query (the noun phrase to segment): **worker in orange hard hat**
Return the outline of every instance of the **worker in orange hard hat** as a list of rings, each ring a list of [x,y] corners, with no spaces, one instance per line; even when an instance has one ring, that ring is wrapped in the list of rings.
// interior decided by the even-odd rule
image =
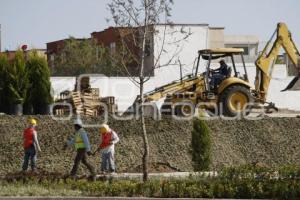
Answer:
[[[101,172],[103,173],[107,172],[111,172],[113,173],[116,171],[115,164],[114,155],[115,151],[114,148],[115,144],[119,142],[119,138],[115,131],[114,131],[106,124],[102,124],[100,127],[99,131],[101,135],[101,142],[97,150],[95,151],[101,151],[101,157],[102,161],[101,166]]]
[[[29,161],[30,159],[31,169],[34,172],[36,169],[37,151],[41,151],[37,136],[36,125],[37,127],[37,121],[33,118],[29,118],[28,121],[29,126],[24,130],[23,135],[23,139],[24,155],[24,159],[22,167],[22,170],[25,171],[28,169]]]

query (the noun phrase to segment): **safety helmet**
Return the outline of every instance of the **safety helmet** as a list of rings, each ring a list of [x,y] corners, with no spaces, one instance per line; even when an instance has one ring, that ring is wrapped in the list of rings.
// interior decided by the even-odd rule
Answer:
[[[103,124],[101,125],[99,130],[101,134],[103,134],[109,132],[110,130],[109,126],[107,124]]]
[[[33,118],[29,118],[28,121],[29,124],[33,126],[36,126],[37,124],[37,120],[36,120]]]
[[[73,123],[75,124],[73,125],[77,125],[82,126],[83,124],[81,119],[77,118],[78,119],[75,119]]]
[[[226,63],[224,59],[222,59],[218,62],[221,64],[222,64]]]

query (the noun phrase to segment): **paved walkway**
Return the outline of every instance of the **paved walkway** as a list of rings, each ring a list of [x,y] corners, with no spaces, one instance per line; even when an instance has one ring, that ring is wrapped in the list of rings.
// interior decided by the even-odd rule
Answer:
[[[0,197],[0,200],[65,200],[63,199],[70,200],[115,200],[113,199],[120,200],[133,200],[131,199],[138,200],[170,200],[170,198],[153,198],[135,197],[129,197],[131,198],[123,197]],[[171,199],[178,200],[188,200],[193,198],[173,198]],[[200,198],[195,198],[194,199],[204,200],[208,200],[210,199]],[[225,199],[217,199],[220,200],[225,200]],[[227,199],[226,200],[230,200],[231,199]],[[244,199],[242,200],[246,200],[248,199]]]
[[[209,177],[217,176],[217,172],[167,172],[165,173],[149,173],[149,179],[169,178],[186,178],[195,176]],[[143,174],[141,173],[112,173],[114,174],[98,175],[97,174],[97,179],[105,178],[108,179],[116,179],[120,180],[124,179],[129,180],[127,179],[142,180],[143,178]]]

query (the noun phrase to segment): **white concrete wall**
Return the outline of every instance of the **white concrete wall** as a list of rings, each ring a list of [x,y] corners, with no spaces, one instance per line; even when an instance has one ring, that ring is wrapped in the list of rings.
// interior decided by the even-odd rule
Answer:
[[[223,48],[224,46],[224,28],[218,28],[210,27],[209,30],[208,39],[209,37],[209,46],[207,47],[212,48]]]
[[[159,62],[160,65],[165,65],[175,54],[175,56],[171,64],[180,59],[182,66],[183,71],[183,75],[191,74],[192,72],[194,61],[198,54],[198,50],[207,48],[208,42],[208,26],[198,25],[188,26],[184,26],[176,25],[172,27],[167,27],[166,34],[165,44],[164,49],[166,51],[162,53],[161,58]],[[171,81],[180,79],[180,68],[178,64],[174,65],[164,66],[163,67],[155,69],[153,81],[155,86],[158,87]],[[160,50],[161,51],[164,32],[165,26],[161,25],[156,27],[158,34],[154,38],[154,55],[156,59],[159,55]],[[186,39],[178,43],[174,43],[175,41],[182,40],[185,34],[181,34],[181,29],[187,32],[191,32],[191,35]]]
[[[274,68],[270,85],[267,98],[267,101],[275,103],[275,107],[276,106],[280,108],[287,108],[293,110],[300,110],[300,91],[293,91],[279,92],[282,90],[286,88],[286,87],[290,82],[293,78],[292,76],[288,76],[287,74],[287,70],[286,65],[275,65]],[[250,83],[254,86],[254,82],[256,73],[256,69],[254,65],[255,64],[247,65],[247,69]],[[238,69],[241,70],[243,69]]]
[[[115,96],[118,106],[120,111],[125,111],[134,101],[139,92],[139,90],[137,86],[133,84],[130,80],[126,78],[114,77],[94,77],[90,79],[91,83],[91,87],[100,88],[100,96]],[[293,77],[287,76],[287,73],[285,65],[276,65],[273,72],[273,78],[271,81],[267,101],[275,103],[276,106],[280,108],[287,108],[293,110],[300,110],[300,92],[296,91],[279,92],[286,87]],[[73,90],[75,83],[75,77],[51,77],[51,81],[56,97],[61,92],[65,90]],[[250,82],[254,87],[254,82],[256,70],[254,65],[248,65],[247,68]],[[159,83],[158,79],[153,78],[145,84],[145,92],[149,91],[156,87]],[[157,104],[161,105],[162,101]],[[240,71],[242,71],[242,69],[238,67]]]

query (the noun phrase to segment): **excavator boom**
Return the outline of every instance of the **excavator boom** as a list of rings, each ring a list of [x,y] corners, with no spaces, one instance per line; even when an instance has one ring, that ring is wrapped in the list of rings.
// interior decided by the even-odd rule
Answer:
[[[202,79],[204,79],[198,76],[192,76],[192,75],[182,80],[175,81],[171,83],[164,85],[158,88],[145,94],[144,95],[145,100],[146,102],[159,100],[161,98],[165,97],[169,94],[174,94],[174,93],[187,91],[190,89]]]
[[[257,68],[257,71],[255,83],[255,88],[259,96],[258,98],[265,102],[271,78],[274,65],[279,54],[281,48],[283,48],[291,61],[298,71],[300,70],[299,63],[300,54],[292,38],[292,36],[285,23],[278,23],[277,28],[271,38],[268,42],[263,50],[258,57],[255,63]],[[287,87],[287,88],[283,90],[290,90],[298,82],[299,76],[298,74]],[[272,45],[273,39],[275,35],[277,36],[275,40]],[[269,51],[270,45],[271,47]]]

